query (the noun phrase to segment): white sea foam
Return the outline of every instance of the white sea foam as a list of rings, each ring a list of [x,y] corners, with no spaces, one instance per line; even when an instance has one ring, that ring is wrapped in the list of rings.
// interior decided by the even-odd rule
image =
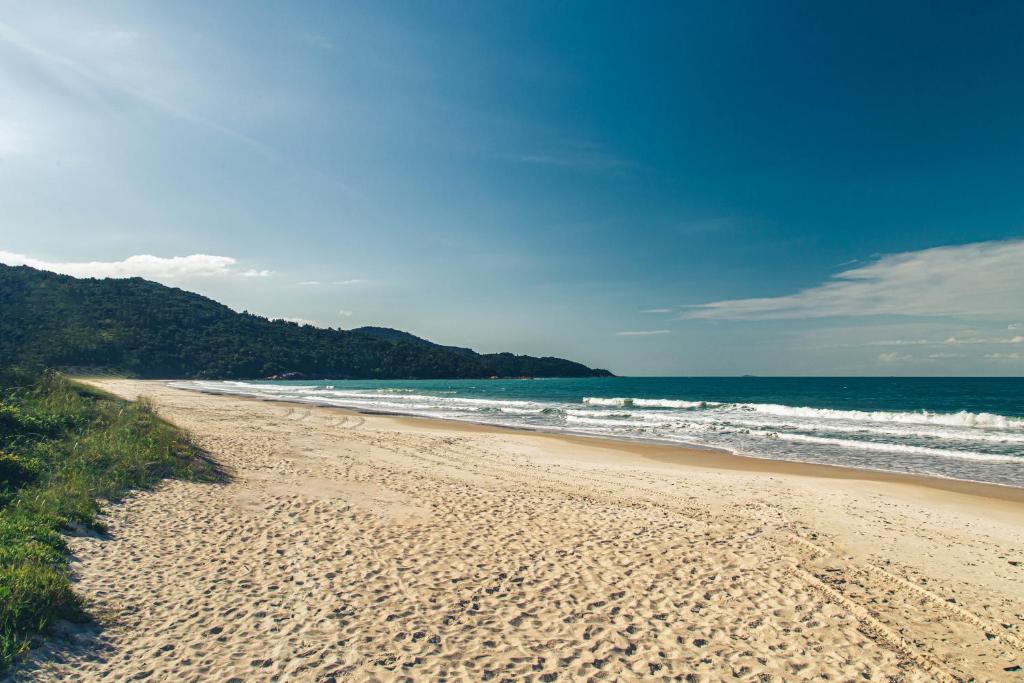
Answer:
[[[829,438],[790,433],[778,433],[762,432],[761,435],[788,441],[836,446],[852,449],[901,453],[992,462],[1020,462],[1022,458],[1015,456],[983,453],[968,451],[944,449],[894,443],[883,443],[872,441],[863,441]]]
[[[974,413],[963,411],[955,413],[938,413],[926,411],[906,412],[842,410],[755,403],[728,403],[705,401],[692,401],[620,397],[612,398],[586,397],[581,400],[585,405],[622,407],[697,408],[731,408],[780,417],[792,417],[889,423],[894,422],[899,423],[937,425],[957,427],[987,428],[1024,431],[1024,418],[1017,418],[989,413]]]
[[[644,425],[630,420],[627,418],[616,418],[608,416],[567,415],[565,419],[567,423],[574,424],[578,424],[605,426],[621,429],[643,429]]]
[[[863,422],[851,422],[819,420],[815,421],[783,420],[774,421],[769,419],[754,420],[731,417],[714,418],[709,416],[706,420],[714,423],[756,428],[769,427],[779,430],[796,430],[826,432],[836,432],[853,435],[885,435],[900,439],[911,438],[955,442],[982,442],[996,444],[1024,444],[1024,433],[1013,431],[1002,431],[967,428],[953,428],[931,427],[909,423],[905,426],[885,426]],[[691,418],[698,421],[702,418]]]
[[[1024,430],[1024,419],[1009,417],[988,413],[973,413],[962,411],[957,413],[907,412],[840,410],[799,407],[771,404],[744,403],[735,405],[743,409],[763,414],[776,416],[849,420],[884,423],[888,422],[952,426],[957,427],[990,428],[1009,430]]]
[[[598,406],[626,407],[632,405],[632,399],[624,398],[609,398],[585,397],[581,400],[584,404]]]
[[[699,401],[691,401],[664,399],[642,399],[638,398],[632,400],[634,406],[643,407],[672,408],[688,409],[695,408],[703,408],[719,406],[723,404],[717,402]]]
[[[693,401],[666,399],[622,398],[583,397],[582,402],[587,405],[600,406],[631,407],[670,408],[685,409],[702,408],[722,405],[722,403],[702,401]]]

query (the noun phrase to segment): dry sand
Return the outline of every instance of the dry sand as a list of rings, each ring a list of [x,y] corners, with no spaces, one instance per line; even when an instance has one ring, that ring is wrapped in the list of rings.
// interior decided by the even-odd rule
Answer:
[[[193,393],[150,382],[103,380],[96,384],[127,398],[150,396],[161,415],[187,429],[231,473],[231,482],[215,486],[172,481],[108,509],[109,537],[72,537],[77,583],[101,626],[65,628],[62,636],[35,651],[17,676],[27,680],[307,681],[376,680],[903,680],[1021,680],[1024,652],[1024,491],[757,461],[731,456],[564,437]]]

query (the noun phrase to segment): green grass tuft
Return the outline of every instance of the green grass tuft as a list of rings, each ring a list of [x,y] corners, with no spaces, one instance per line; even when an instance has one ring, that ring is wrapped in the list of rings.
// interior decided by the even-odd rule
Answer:
[[[221,475],[181,431],[158,417],[148,401],[128,402],[53,374],[9,370],[0,372],[0,673],[45,632],[56,619],[79,620],[85,618],[80,599],[73,592],[67,574],[67,547],[60,532],[75,524],[102,531],[97,518],[103,500],[117,500],[133,490],[148,489],[165,477],[215,482]]]

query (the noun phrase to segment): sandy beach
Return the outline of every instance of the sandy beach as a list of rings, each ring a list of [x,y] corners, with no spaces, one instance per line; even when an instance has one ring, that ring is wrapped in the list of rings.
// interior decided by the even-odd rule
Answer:
[[[226,484],[167,483],[108,508],[109,535],[72,537],[74,576],[100,625],[66,626],[15,673],[18,680],[315,681],[466,680],[776,680],[889,681],[1024,680],[1024,490],[768,461],[687,449],[612,442],[189,392],[158,382],[98,380],[93,383],[124,398],[148,397],[162,416],[188,431],[230,475]]]

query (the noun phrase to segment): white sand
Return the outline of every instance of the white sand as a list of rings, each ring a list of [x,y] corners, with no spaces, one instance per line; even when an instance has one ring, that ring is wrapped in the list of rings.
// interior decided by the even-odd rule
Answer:
[[[906,477],[817,476],[825,471],[666,448],[635,446],[185,392],[154,382],[104,381],[96,383],[124,397],[150,396],[163,416],[188,430],[233,476],[225,486],[170,482],[109,509],[110,538],[71,538],[79,589],[103,626],[66,628],[59,639],[35,651],[17,677],[35,680],[468,680],[907,680],[1020,680],[1008,667],[1024,664],[1024,509],[1021,493],[982,486],[938,487]]]

